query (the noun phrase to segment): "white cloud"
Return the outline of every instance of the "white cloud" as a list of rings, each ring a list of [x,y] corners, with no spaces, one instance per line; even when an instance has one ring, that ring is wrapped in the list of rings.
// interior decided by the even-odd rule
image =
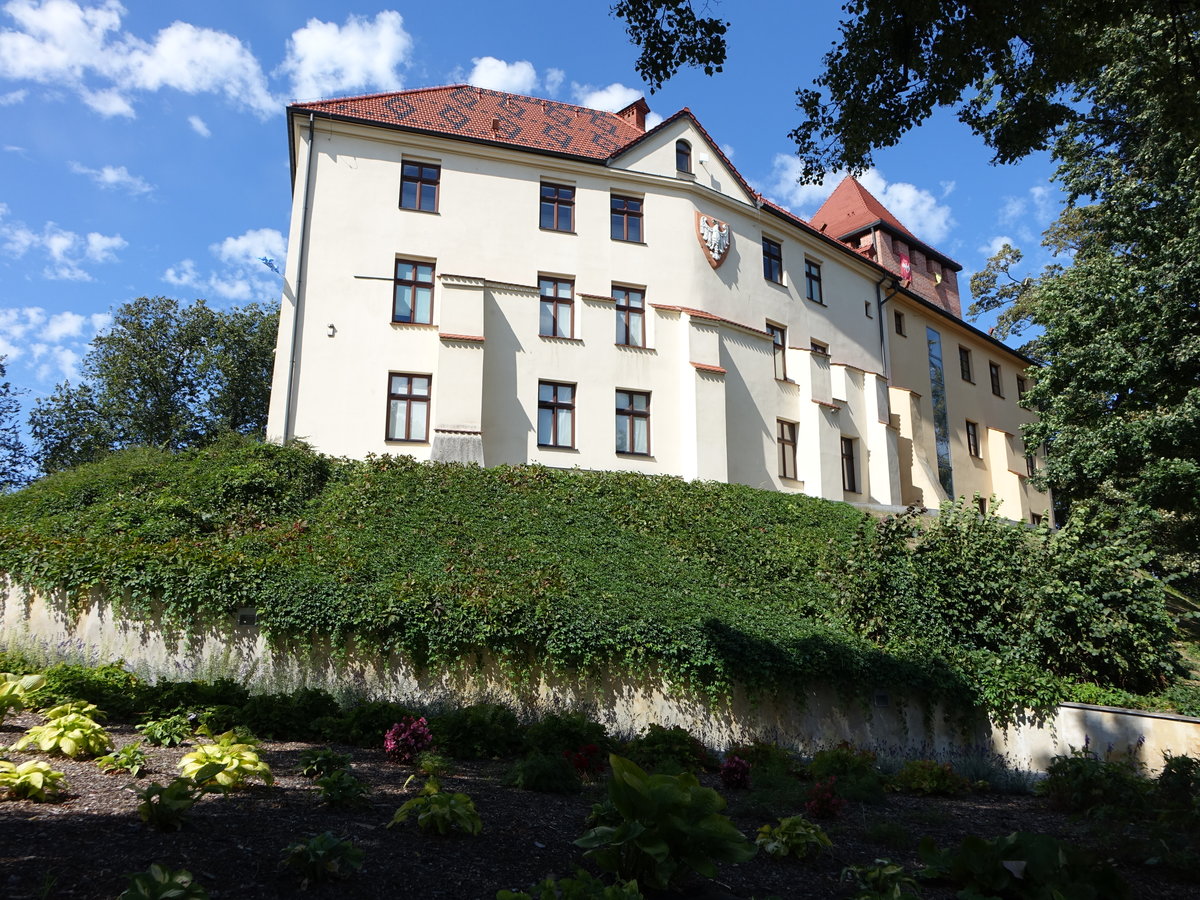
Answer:
[[[643,91],[618,83],[614,83],[602,88],[572,83],[572,93],[577,103],[585,107],[613,112],[619,111],[643,96]]]
[[[18,27],[0,31],[0,77],[70,88],[89,106],[103,116],[134,116],[132,93],[170,88],[191,94],[216,93],[265,117],[278,111],[278,101],[270,94],[262,68],[247,46],[231,34],[176,21],[148,41],[122,30],[123,5],[113,0],[85,6],[71,0],[10,0],[2,9]]]
[[[950,195],[956,188],[957,184],[955,180],[949,180],[945,181],[940,181],[939,184],[942,189],[941,198],[944,199]]]
[[[132,175],[124,166],[105,166],[100,169],[91,169],[77,162],[70,162],[69,167],[73,173],[87,175],[99,186],[103,188],[121,188],[132,194],[150,193],[154,187],[139,176]]]
[[[486,56],[472,59],[473,68],[465,80],[470,84],[479,87],[500,91],[523,94],[532,94],[537,87],[538,83],[536,70],[530,62],[523,60],[512,63],[490,56]],[[550,70],[556,73],[560,85],[563,74],[560,70]]]
[[[985,257],[990,258],[998,253],[1005,244],[1016,246],[1014,241],[1009,235],[999,235],[992,238],[985,244],[977,248],[978,252]]]
[[[262,268],[260,257],[272,258],[282,271],[287,242],[279,231],[269,228],[249,230],[239,236],[226,238],[221,242],[210,247],[211,252],[219,259],[229,264],[244,264]]]
[[[211,136],[211,131],[203,119],[196,115],[190,115],[188,119],[189,124],[194,131],[201,136],[207,138]]]
[[[413,41],[403,26],[403,19],[398,12],[386,10],[378,13],[372,20],[350,14],[343,26],[313,18],[302,28],[294,32],[288,42],[287,56],[277,71],[290,76],[292,97],[307,99],[335,95],[353,89],[370,87],[385,90],[396,90],[402,88],[402,80],[396,70],[398,66],[407,65]]]
[[[52,315],[39,335],[42,340],[51,343],[59,343],[65,338],[81,336],[87,317],[77,313],[67,311]]]
[[[1026,226],[1026,230],[1032,238],[1033,230],[1043,230],[1058,213],[1055,193],[1048,185],[1036,185],[1028,189],[1026,196],[1005,196],[997,217],[1001,224],[1022,224]]]
[[[49,264],[43,269],[43,277],[52,280],[91,281],[92,277],[81,265],[85,262],[100,263],[116,261],[115,252],[127,246],[127,242],[119,235],[107,236],[94,231],[84,236],[61,228],[53,222],[46,222],[39,234],[19,221],[3,221],[8,211],[4,204],[0,204],[0,250],[13,257],[20,258],[33,251],[40,251],[48,258]]]
[[[9,92],[4,94],[0,94],[0,106],[8,106],[18,104],[24,101],[27,95],[27,91],[23,89]]]
[[[250,229],[239,236],[231,236],[211,245],[209,250],[221,266],[220,270],[202,274],[194,259],[185,259],[165,271],[161,279],[176,287],[184,287],[213,296],[236,301],[259,300],[276,301],[280,290],[279,276],[271,271],[261,261],[263,257],[272,260],[281,273],[285,269],[287,252],[286,239],[275,228]]]
[[[565,73],[562,69],[554,68],[550,68],[546,70],[543,80],[546,90],[552,97],[556,96],[565,79]]]
[[[172,285],[192,287],[199,285],[200,281],[195,262],[190,259],[183,259],[177,267],[169,267],[162,276],[164,281]]]
[[[733,161],[735,150],[733,146],[727,143],[719,145],[722,152],[728,160]]]
[[[820,184],[801,184],[798,180],[802,171],[802,164],[796,156],[781,153],[776,155],[772,162],[771,181],[762,191],[775,202],[805,218],[809,218],[843,178],[844,173],[831,173],[826,175]]]
[[[1025,213],[1027,205],[1026,200],[1023,198],[1012,196],[1006,196],[1003,201],[999,214],[999,219],[1002,224],[1011,224],[1022,218]]]
[[[649,130],[659,125],[664,119],[664,117],[658,113],[651,111],[646,115],[646,129]]]
[[[62,311],[51,314],[41,307],[0,308],[0,355],[7,356],[9,365],[20,359],[20,365],[30,366],[38,381],[52,381],[61,378],[78,378],[79,364],[88,343],[112,321],[108,313],[83,314],[72,311]]]

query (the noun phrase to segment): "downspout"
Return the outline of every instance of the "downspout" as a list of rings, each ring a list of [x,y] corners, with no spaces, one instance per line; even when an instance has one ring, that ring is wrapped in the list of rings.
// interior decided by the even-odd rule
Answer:
[[[298,279],[292,327],[289,362],[286,385],[283,436],[283,443],[287,444],[292,437],[293,421],[293,396],[297,358],[297,351],[306,281],[310,199],[315,156],[314,134],[315,130],[315,115],[310,111],[308,135],[308,157],[306,167],[305,189],[300,238],[300,255],[298,267]]]
[[[880,279],[875,286],[877,306],[877,313],[881,351],[881,359],[883,363],[883,374],[890,384],[891,379],[890,364],[890,357],[887,351],[884,315],[884,304],[894,296],[898,290],[896,283],[895,276],[889,274]],[[887,295],[883,296],[880,289],[883,284],[891,279],[892,287]]]

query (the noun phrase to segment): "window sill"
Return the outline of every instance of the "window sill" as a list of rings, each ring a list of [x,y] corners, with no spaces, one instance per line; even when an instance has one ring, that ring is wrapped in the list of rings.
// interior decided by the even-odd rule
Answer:
[[[769,285],[782,289],[786,291],[788,286],[785,281],[777,281],[764,276],[764,282]]]
[[[405,212],[412,212],[423,213],[427,215],[440,215],[440,210],[426,210],[401,206],[399,206],[398,209]]]
[[[540,334],[539,335],[540,338],[547,341],[553,341],[583,344],[583,339],[574,337],[570,337]]]
[[[385,443],[392,444],[403,444],[419,446],[430,446],[430,442],[427,440],[401,439],[397,438],[385,438]]]
[[[569,452],[574,453],[578,453],[578,449],[573,446],[555,445],[548,445],[539,443],[536,447],[540,450],[547,450]]]
[[[618,457],[634,457],[640,459],[655,461],[655,457],[650,453],[643,453],[632,451],[626,451],[616,450],[615,452]]]
[[[614,343],[615,347],[625,350],[636,351],[652,354],[657,354],[657,348],[638,345],[618,343]]]
[[[997,398],[1002,400],[1006,399],[1005,395],[993,392],[993,396]]]
[[[807,301],[826,308],[827,304],[822,300],[815,300],[811,298],[806,298]]]
[[[623,238],[611,237],[610,239],[614,242],[643,246],[647,246],[647,243],[643,240],[632,240]]]
[[[680,170],[676,170],[676,176],[681,179],[689,181],[696,181],[697,177],[694,172]]]
[[[542,227],[540,225],[539,230],[543,232],[572,235],[576,235],[577,231],[569,230],[557,229]]]
[[[411,327],[434,329],[437,327],[431,322],[413,322],[398,320],[393,320],[389,323],[394,326]]]
[[[793,379],[785,377],[781,378],[776,377],[775,380],[778,384],[785,384],[795,386],[797,385],[797,382]]]

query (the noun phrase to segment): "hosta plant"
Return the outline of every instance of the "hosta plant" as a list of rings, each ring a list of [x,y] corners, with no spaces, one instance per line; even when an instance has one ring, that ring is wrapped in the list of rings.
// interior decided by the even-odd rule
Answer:
[[[0,722],[1,724],[9,711],[19,711],[25,708],[28,695],[43,686],[45,682],[44,676],[39,674],[27,674],[23,675],[7,673],[0,673]]]
[[[180,745],[192,734],[193,728],[187,716],[182,714],[177,714],[161,719],[151,720],[135,727],[142,733],[146,741],[154,746],[170,747]]]
[[[86,758],[98,756],[112,749],[112,741],[107,731],[91,717],[79,712],[61,712],[53,717],[49,717],[51,712],[61,711],[65,707],[58,707],[46,713],[49,718],[44,725],[31,727],[13,746],[13,750],[23,750],[34,747],[43,752],[74,758]]]
[[[434,831],[442,835],[458,832],[476,836],[482,831],[482,821],[470,797],[463,793],[443,793],[436,778],[430,777],[419,795],[399,807],[387,827],[403,823],[414,816],[421,831]]]
[[[621,821],[616,825],[602,824],[587,831],[576,842],[601,869],[662,891],[693,872],[708,878],[715,877],[717,862],[744,862],[755,855],[756,849],[721,812],[726,802],[716,791],[701,786],[693,775],[649,775],[630,760],[612,754],[609,760],[612,771],[608,795]]]
[[[201,796],[212,789],[191,778],[177,777],[166,786],[153,782],[143,789],[134,793],[139,801],[138,812],[143,822],[159,830],[179,830],[185,822],[187,814]],[[206,768],[197,771],[197,777],[207,780],[222,770],[219,763],[212,763]]]
[[[635,881],[621,882],[608,886],[583,869],[578,869],[573,877],[566,877],[559,879],[549,877],[534,885],[528,891],[517,892],[502,889],[496,893],[496,900],[640,900],[643,896]]]
[[[785,858],[792,856],[798,859],[809,858],[832,846],[831,840],[821,827],[799,816],[781,818],[777,826],[765,825],[761,826],[756,837],[756,845],[769,855],[776,858]]]
[[[309,884],[347,876],[359,870],[362,866],[364,852],[347,839],[339,839],[328,831],[288,846],[283,851],[280,867],[291,870],[301,877],[301,888],[306,889]]]
[[[338,769],[327,775],[317,778],[315,783],[324,801],[330,806],[348,808],[362,805],[370,788],[346,769]]]
[[[122,746],[115,752],[95,758],[95,762],[102,771],[109,774],[120,772],[125,772],[135,777],[139,776],[146,766],[147,759],[139,741]]]
[[[853,883],[858,888],[851,900],[915,900],[919,896],[916,892],[917,884],[914,878],[908,875],[902,865],[894,863],[888,859],[876,859],[873,865],[854,865],[844,868],[841,874],[841,880]]]
[[[191,873],[185,870],[173,870],[158,864],[152,864],[147,871],[130,875],[127,889],[116,900],[207,900],[209,894],[203,887],[195,882]]]
[[[7,797],[15,799],[28,799],[39,802],[45,801],[67,788],[64,773],[55,771],[46,763],[35,760],[18,765],[8,761],[0,760],[0,792]]]
[[[314,779],[328,776],[339,770],[345,769],[350,765],[351,759],[349,755],[336,752],[330,747],[307,750],[301,753],[299,774],[304,777]]]
[[[275,783],[269,766],[261,760],[254,745],[240,742],[235,732],[231,731],[218,736],[213,743],[200,745],[182,758],[179,764],[181,775],[218,790],[229,790],[243,786],[249,778],[258,778],[268,785]],[[199,773],[210,770],[215,763],[220,765],[214,774],[201,778]]]

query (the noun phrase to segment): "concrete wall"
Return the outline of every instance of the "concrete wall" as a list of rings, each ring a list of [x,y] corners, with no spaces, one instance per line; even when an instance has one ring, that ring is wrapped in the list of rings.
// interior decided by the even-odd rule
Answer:
[[[63,601],[25,593],[18,585],[0,591],[0,645],[40,650],[53,657],[72,657],[98,664],[120,659],[144,677],[177,679],[235,677],[260,692],[290,690],[302,685],[323,687],[336,694],[432,703],[501,700],[529,714],[559,709],[584,708],[617,734],[632,735],[651,723],[683,726],[711,747],[722,748],[760,738],[805,753],[843,741],[895,754],[951,756],[982,745],[1005,757],[1010,768],[1043,770],[1053,756],[1089,742],[1095,751],[1122,753],[1134,745],[1151,771],[1161,766],[1163,753],[1200,755],[1200,719],[1066,703],[1048,722],[1027,721],[1003,731],[982,723],[970,730],[891,693],[887,685],[874,686],[867,701],[845,699],[831,688],[753,697],[738,689],[728,702],[714,703],[671,688],[662,681],[613,675],[581,682],[561,673],[543,672],[528,686],[513,686],[488,659],[457,671],[419,672],[398,656],[386,659],[350,651],[335,656],[321,649],[292,653],[273,650],[254,626],[234,626],[187,636],[141,622],[120,620],[105,601],[92,601],[82,613],[72,615]]]

